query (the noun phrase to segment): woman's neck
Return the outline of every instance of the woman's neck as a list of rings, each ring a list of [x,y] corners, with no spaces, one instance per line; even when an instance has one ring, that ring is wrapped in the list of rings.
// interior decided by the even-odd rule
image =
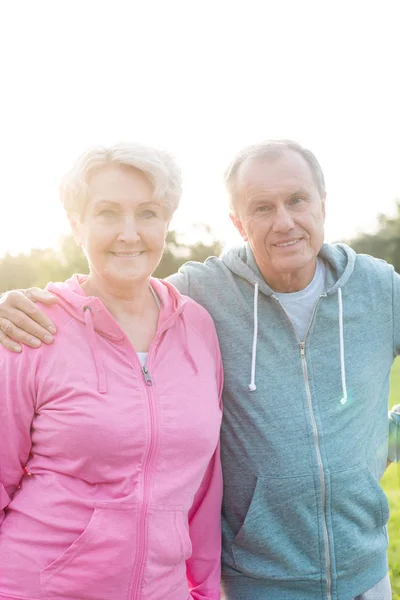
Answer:
[[[136,316],[140,316],[144,314],[155,300],[149,284],[149,280],[138,281],[126,288],[118,288],[109,284],[103,280],[98,280],[90,274],[87,279],[83,282],[82,287],[87,295],[99,297],[113,316],[118,320],[120,316],[127,315]]]

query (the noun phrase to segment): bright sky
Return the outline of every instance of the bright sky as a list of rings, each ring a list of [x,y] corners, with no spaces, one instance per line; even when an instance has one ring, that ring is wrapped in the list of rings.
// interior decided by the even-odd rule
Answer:
[[[243,145],[268,138],[292,138],[314,150],[325,172],[328,190],[327,240],[335,241],[373,227],[378,212],[392,213],[394,198],[400,198],[400,94],[399,39],[400,3],[396,0],[316,0],[261,0],[143,1],[94,0],[16,0],[0,3],[0,255],[8,250],[15,252],[56,244],[60,233],[69,230],[58,201],[58,181],[80,152],[93,144],[120,141],[141,141],[167,148],[175,154],[183,169],[185,193],[174,227],[183,230],[199,220],[212,224],[218,235],[228,242],[237,240],[230,224],[221,174],[234,153]]]

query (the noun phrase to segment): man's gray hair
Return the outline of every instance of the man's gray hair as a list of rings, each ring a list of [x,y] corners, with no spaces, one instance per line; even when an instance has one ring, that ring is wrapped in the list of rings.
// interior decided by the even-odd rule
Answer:
[[[296,142],[291,140],[270,140],[249,146],[241,150],[234,158],[226,170],[224,178],[225,184],[228,191],[230,204],[232,211],[235,212],[234,208],[237,194],[237,177],[239,169],[244,162],[258,161],[267,158],[279,158],[287,151],[294,151],[301,155],[309,165],[318,190],[321,197],[326,194],[324,176],[320,165],[317,159],[313,153]]]
[[[143,173],[153,187],[154,197],[163,201],[168,214],[168,218],[172,217],[179,204],[182,191],[182,181],[180,169],[171,155],[165,151],[147,145],[119,143],[108,147],[93,147],[80,156],[62,182],[60,188],[61,199],[67,214],[83,216],[88,198],[88,186],[91,176],[97,171],[104,167],[112,164],[135,169]]]

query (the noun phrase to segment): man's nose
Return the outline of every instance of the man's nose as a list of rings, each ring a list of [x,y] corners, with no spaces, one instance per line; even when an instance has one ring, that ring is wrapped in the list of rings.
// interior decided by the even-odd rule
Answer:
[[[273,228],[274,232],[279,233],[286,233],[291,230],[294,226],[294,221],[292,216],[287,208],[283,206],[284,207],[278,207],[274,216]]]
[[[140,240],[140,235],[138,229],[138,225],[135,219],[128,217],[122,220],[123,225],[119,234],[118,237],[120,241],[129,242],[131,243]]]

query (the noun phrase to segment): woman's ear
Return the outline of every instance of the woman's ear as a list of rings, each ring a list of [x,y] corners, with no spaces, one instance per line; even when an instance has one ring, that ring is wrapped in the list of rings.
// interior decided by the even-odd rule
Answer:
[[[70,224],[73,236],[78,246],[82,246],[82,240],[81,223],[77,214],[69,214],[68,217]]]

